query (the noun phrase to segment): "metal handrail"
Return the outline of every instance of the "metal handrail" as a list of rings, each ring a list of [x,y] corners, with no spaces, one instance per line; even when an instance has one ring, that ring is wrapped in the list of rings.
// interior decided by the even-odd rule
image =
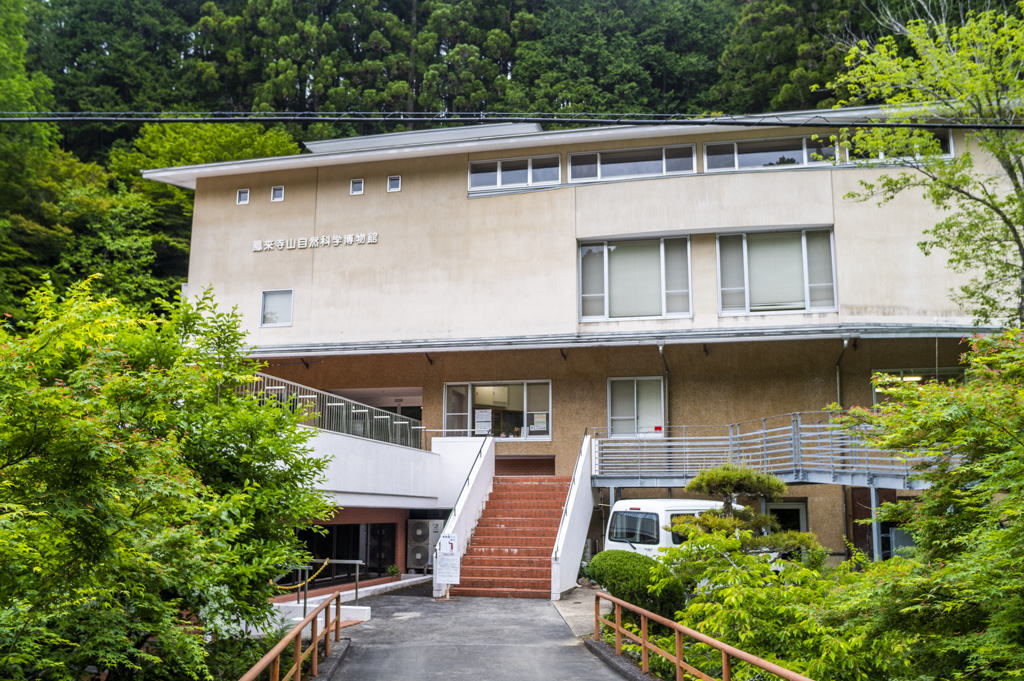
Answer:
[[[640,644],[642,673],[647,673],[649,669],[649,653],[653,652],[675,665],[677,679],[688,673],[706,681],[714,681],[710,676],[685,662],[683,648],[682,635],[719,650],[722,657],[722,681],[731,680],[731,658],[745,662],[787,681],[813,681],[807,677],[729,645],[678,623],[603,592],[597,592],[594,598],[594,641],[600,641],[602,624],[612,628],[615,634],[615,655],[622,656],[622,635]],[[674,655],[660,648],[649,640],[648,621],[656,622],[675,631],[675,646]],[[622,608],[641,615],[641,635],[637,635],[622,626]],[[615,622],[603,618],[600,610],[601,598],[615,605]]]
[[[411,417],[403,416],[330,393],[262,373],[256,373],[256,380],[239,388],[241,393],[307,410],[308,417],[302,424],[317,429],[419,449],[427,449],[422,422]]]
[[[325,658],[330,655],[331,641],[330,633],[333,631],[335,643],[340,639],[341,609],[341,590],[334,593],[308,615],[287,634],[248,671],[238,681],[254,681],[269,667],[270,681],[280,681],[280,657],[290,644],[293,650],[293,665],[284,673],[284,679],[291,677],[293,681],[301,681],[302,673],[302,663],[311,655],[310,676],[318,675],[319,651],[319,640],[325,638]],[[302,650],[302,632],[306,625],[311,625],[310,643],[304,653]],[[324,611],[324,629],[318,633],[318,615]],[[335,616],[333,621],[330,617],[330,605],[335,603]]]
[[[463,485],[459,493],[456,498],[456,503],[449,515],[440,535],[450,534],[457,519],[456,512],[458,509],[458,502],[462,500],[471,479],[473,470],[484,455],[487,442],[490,436],[487,436],[482,443],[470,467]],[[436,561],[440,539],[434,547],[434,556]]]

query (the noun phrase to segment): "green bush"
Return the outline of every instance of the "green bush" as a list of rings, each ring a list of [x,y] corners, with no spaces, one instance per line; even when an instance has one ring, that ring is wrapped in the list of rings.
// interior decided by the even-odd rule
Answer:
[[[675,585],[662,589],[661,593],[650,593],[649,588],[654,582],[651,575],[651,569],[657,565],[655,560],[647,556],[629,551],[617,550],[602,551],[593,557],[588,569],[590,577],[609,593],[614,596],[645,609],[674,620],[676,611],[684,607],[685,597],[682,588]]]

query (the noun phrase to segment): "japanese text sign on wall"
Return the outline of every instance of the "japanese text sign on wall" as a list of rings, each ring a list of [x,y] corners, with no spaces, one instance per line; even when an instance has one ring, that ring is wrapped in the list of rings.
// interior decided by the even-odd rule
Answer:
[[[325,248],[347,246],[374,245],[378,243],[378,232],[352,234],[315,236],[301,238],[253,240],[252,252],[279,251],[314,248]]]

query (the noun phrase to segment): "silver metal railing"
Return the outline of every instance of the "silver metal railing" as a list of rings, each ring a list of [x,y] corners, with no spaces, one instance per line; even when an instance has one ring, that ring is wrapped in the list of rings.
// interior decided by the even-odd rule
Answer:
[[[839,428],[835,415],[827,412],[800,412],[726,425],[672,426],[657,432],[637,434],[613,434],[606,428],[589,428],[594,450],[594,475],[618,478],[691,478],[702,470],[728,463],[737,464],[782,477],[789,481],[827,482],[871,484],[876,479],[888,481],[882,486],[913,487],[911,479],[917,465],[933,463],[935,459],[872,448],[865,444],[865,431]]]
[[[272,401],[288,408],[298,410],[303,409],[310,415],[303,425],[324,430],[413,448],[427,449],[427,441],[421,421],[357,402],[326,392],[260,373],[257,380],[243,387],[242,392],[263,400]]]

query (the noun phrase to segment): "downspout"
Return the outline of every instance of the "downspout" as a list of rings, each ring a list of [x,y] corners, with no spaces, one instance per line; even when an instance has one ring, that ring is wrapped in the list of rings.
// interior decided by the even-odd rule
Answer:
[[[841,392],[841,383],[840,366],[841,362],[849,344],[849,338],[843,338],[843,346],[840,354],[835,364],[836,390],[836,404],[842,407]]]
[[[670,373],[664,353],[664,344],[659,342],[658,347],[659,355],[663,364],[665,380],[663,383],[664,387],[665,409],[664,413],[665,419],[665,436],[668,437],[668,429],[670,425],[670,406],[669,393]]]

